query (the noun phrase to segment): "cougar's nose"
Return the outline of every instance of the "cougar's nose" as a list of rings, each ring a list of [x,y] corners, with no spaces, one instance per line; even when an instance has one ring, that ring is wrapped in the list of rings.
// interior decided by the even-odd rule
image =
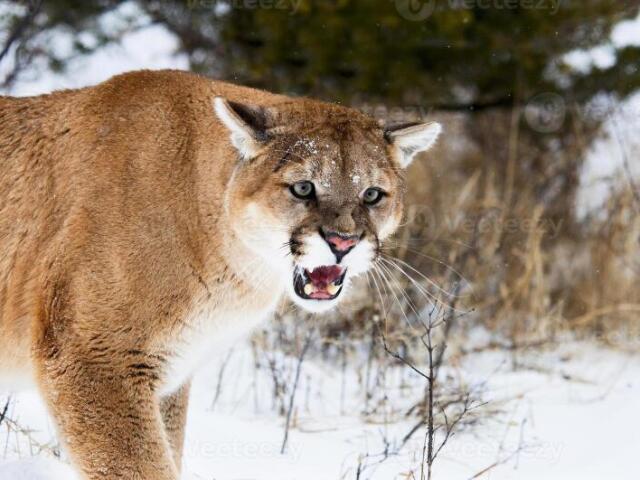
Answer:
[[[352,236],[344,237],[338,234],[331,234],[326,237],[326,241],[330,244],[332,248],[342,252],[347,251],[354,247],[358,240],[358,236]]]
[[[325,231],[321,228],[320,234],[328,244],[330,248],[336,257],[338,264],[346,254],[353,249],[360,239],[362,235],[352,235],[329,231]]]

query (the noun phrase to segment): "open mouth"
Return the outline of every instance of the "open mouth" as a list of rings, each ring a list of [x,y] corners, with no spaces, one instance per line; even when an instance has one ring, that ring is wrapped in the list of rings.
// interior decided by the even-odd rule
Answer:
[[[303,299],[320,300],[332,300],[336,298],[340,295],[347,269],[337,265],[315,267],[311,272],[308,269],[296,268],[293,281],[296,294]]]

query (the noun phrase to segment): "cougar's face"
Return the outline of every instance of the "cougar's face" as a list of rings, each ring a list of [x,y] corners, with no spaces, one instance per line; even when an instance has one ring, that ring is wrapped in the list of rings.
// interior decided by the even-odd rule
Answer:
[[[248,248],[277,271],[292,301],[310,311],[319,312],[332,308],[347,294],[351,281],[371,268],[383,241],[396,230],[402,217],[404,184],[402,161],[407,152],[396,152],[392,136],[374,121],[355,112],[337,106],[327,112],[316,112],[295,128],[266,128],[262,137],[255,134],[254,126],[250,132],[251,138],[231,138],[241,154],[227,197],[227,210],[235,232]],[[250,123],[250,116],[236,105],[234,110],[227,112],[219,109],[232,106],[226,102],[216,109],[224,123],[226,113],[231,117],[235,113],[246,125]]]

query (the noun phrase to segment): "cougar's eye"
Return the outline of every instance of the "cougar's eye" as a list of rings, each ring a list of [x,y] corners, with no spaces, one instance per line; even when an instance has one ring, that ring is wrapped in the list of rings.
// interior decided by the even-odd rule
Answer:
[[[374,205],[380,202],[384,196],[384,192],[377,188],[371,187],[366,190],[363,194],[363,202],[368,205]]]
[[[297,198],[306,200],[311,199],[315,197],[315,188],[313,183],[309,181],[301,181],[297,182],[290,186],[290,190],[293,195]]]

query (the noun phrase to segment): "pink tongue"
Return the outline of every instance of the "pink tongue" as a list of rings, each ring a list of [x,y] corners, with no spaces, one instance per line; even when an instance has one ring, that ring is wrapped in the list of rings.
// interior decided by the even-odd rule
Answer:
[[[342,268],[336,265],[331,266],[324,266],[315,268],[312,272],[307,271],[307,275],[315,287],[323,289],[326,288],[329,284],[336,280],[341,276],[342,272]]]

